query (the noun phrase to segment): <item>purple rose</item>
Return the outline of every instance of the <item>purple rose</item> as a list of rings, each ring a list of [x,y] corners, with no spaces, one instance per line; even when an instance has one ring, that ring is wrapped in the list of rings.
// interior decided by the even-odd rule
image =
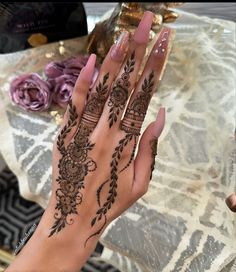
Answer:
[[[47,77],[50,78],[55,78],[59,76],[63,75],[63,69],[65,68],[63,63],[61,62],[57,62],[51,61],[53,62],[48,63],[46,66],[44,70]]]
[[[81,70],[86,64],[89,58],[88,56],[83,56],[81,55],[77,57],[73,57],[68,59],[64,61],[64,65],[65,65],[63,72],[65,74],[73,75],[78,77],[78,74],[79,76]]]
[[[77,79],[82,69],[86,64],[88,60],[89,56],[85,55],[78,55],[80,56],[70,58],[59,62],[55,62],[53,61],[47,64],[44,70],[45,73],[48,78],[48,80],[51,84],[53,92],[53,101],[60,106],[64,108],[66,107],[71,97],[73,89],[75,85]],[[96,66],[94,71],[94,75],[92,80],[91,85],[95,82],[99,72],[99,68]]]
[[[72,57],[68,59],[59,62],[55,62],[53,61],[47,64],[44,70],[47,77],[50,78],[55,78],[64,74],[68,74],[71,75],[76,76],[78,77],[82,68],[86,65],[88,58],[88,56],[85,56],[81,55],[77,57]]]
[[[66,74],[78,77],[82,69],[86,64],[89,58],[89,56],[85,55],[81,55],[77,57],[73,57],[68,59],[64,61],[64,66],[63,73]],[[99,69],[100,68],[96,65],[94,70],[94,74],[92,80],[92,84],[94,83],[98,75]]]
[[[50,106],[52,98],[51,87],[50,83],[43,80],[39,75],[34,73],[23,75],[18,77],[11,82],[10,90],[10,94],[13,102],[17,104],[22,108],[28,111],[34,112],[35,111],[42,111],[48,109]]]
[[[69,101],[70,101],[73,89],[75,85],[77,78],[77,77],[69,75],[62,75],[52,80],[51,83],[54,87],[53,101],[60,106],[64,108],[67,106]]]

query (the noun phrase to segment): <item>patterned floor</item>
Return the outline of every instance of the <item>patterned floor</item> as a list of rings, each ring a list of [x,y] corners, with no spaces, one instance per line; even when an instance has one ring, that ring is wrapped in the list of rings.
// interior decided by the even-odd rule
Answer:
[[[43,213],[43,209],[35,203],[24,199],[19,195],[18,183],[16,178],[12,172],[6,168],[0,173],[0,248],[13,252],[14,252],[16,245],[33,224],[35,222],[37,223],[40,219]],[[80,272],[119,272],[118,270],[107,264],[102,262],[95,261],[90,258],[84,266]],[[92,256],[99,256],[102,251],[103,246],[99,243],[96,249]]]

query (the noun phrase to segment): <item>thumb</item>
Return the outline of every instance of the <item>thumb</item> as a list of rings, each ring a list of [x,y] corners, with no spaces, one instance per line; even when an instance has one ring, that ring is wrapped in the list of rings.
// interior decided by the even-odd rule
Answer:
[[[146,129],[143,134],[140,140],[138,151],[136,158],[134,162],[134,177],[133,190],[134,198],[138,199],[147,192],[148,187],[150,180],[152,176],[152,172],[154,168],[157,145],[159,136],[160,136],[165,124],[165,108],[160,108],[160,109],[157,115],[156,121],[151,123]]]

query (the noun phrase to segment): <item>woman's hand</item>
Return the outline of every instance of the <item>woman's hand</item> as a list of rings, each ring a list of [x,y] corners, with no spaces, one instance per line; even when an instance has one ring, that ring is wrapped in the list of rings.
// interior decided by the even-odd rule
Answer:
[[[159,110],[156,121],[150,124],[144,132],[137,147],[141,129],[151,97],[156,90],[165,62],[171,32],[168,28],[163,28],[152,50],[142,73],[138,79],[138,74],[143,61],[149,37],[153,16],[152,12],[146,12],[131,41],[127,32],[122,33],[117,43],[112,46],[101,67],[99,75],[91,90],[89,88],[93,75],[96,56],[92,54],[78,79],[60,131],[54,143],[53,150],[53,189],[49,204],[34,237],[43,236],[44,250],[49,253],[53,243],[57,245],[57,257],[52,256],[47,265],[40,263],[38,267],[46,267],[44,271],[76,271],[81,267],[93,250],[100,236],[108,224],[146,193],[154,166],[158,138],[164,126],[165,118],[165,112],[163,108]],[[66,255],[70,250],[77,256],[77,261],[66,261],[55,269],[55,263],[60,264],[60,256]],[[27,252],[27,246],[22,251],[21,256]],[[31,243],[37,238],[32,238],[27,245]],[[26,266],[20,271],[27,271]],[[43,247],[38,242],[38,248]],[[136,147],[138,152],[135,157]],[[28,248],[28,254],[32,254]]]

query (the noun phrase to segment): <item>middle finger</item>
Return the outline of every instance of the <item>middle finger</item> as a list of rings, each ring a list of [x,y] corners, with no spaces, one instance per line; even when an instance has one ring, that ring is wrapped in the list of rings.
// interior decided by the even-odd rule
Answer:
[[[146,49],[147,44],[149,39],[149,34],[152,24],[153,16],[153,12],[146,11],[144,14],[140,23],[134,34],[133,39],[131,42],[127,56],[113,85],[109,96],[107,100],[101,117],[97,126],[101,125],[104,129],[104,124],[108,124],[110,128],[119,126],[119,121],[121,118],[130,94],[134,87],[138,74],[141,65]]]

